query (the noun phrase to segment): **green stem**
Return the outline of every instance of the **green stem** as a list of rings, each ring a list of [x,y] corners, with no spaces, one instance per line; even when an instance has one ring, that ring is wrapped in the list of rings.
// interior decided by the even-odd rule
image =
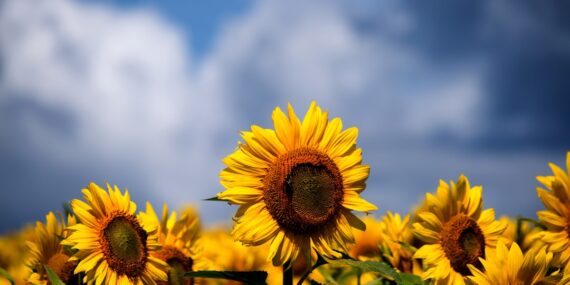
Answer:
[[[525,218],[523,217],[518,219],[524,222],[528,222],[531,223],[535,226],[540,228],[544,230],[545,228],[546,230],[546,226],[539,222],[535,220],[530,218]]]
[[[292,285],[293,283],[293,270],[292,266],[288,260],[283,266],[283,285]]]

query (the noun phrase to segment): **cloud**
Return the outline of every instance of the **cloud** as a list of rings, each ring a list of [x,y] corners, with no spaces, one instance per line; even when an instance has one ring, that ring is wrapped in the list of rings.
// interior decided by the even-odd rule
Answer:
[[[102,183],[106,181],[130,188],[139,201],[147,199],[161,203],[165,201],[173,202],[180,198],[190,201],[201,199],[216,186],[211,186],[206,190],[205,177],[215,178],[217,172],[203,174],[204,166],[211,171],[219,160],[211,154],[212,130],[217,130],[219,122],[216,115],[217,97],[193,93],[191,81],[191,59],[179,30],[153,11],[143,10],[124,12],[101,5],[62,1],[46,2],[28,1],[9,1],[4,3],[0,18],[0,50],[2,67],[0,108],[3,117],[0,124],[3,135],[1,152],[3,168],[7,170],[3,179],[11,189],[1,203],[2,213],[7,215],[23,207],[27,199],[32,207],[33,218],[39,218],[49,209],[58,209],[61,202],[80,196],[79,189],[92,180]],[[51,193],[42,195],[46,200],[31,198],[35,193]],[[20,211],[17,220],[32,219]]]
[[[508,148],[518,138],[515,131],[535,133],[536,126],[525,121],[535,99],[516,100],[509,92],[516,89],[517,70],[503,70],[514,74],[506,84],[501,84],[496,59],[497,52],[478,47],[489,35],[485,24],[502,13],[500,9],[484,5],[463,9],[477,12],[458,19],[454,13],[415,9],[394,1],[350,5],[346,2],[295,2],[259,1],[245,14],[227,22],[209,52],[195,64],[182,32],[164,17],[149,9],[121,10],[100,4],[64,1],[46,3],[22,0],[5,2],[0,14],[0,134],[0,169],[10,194],[0,202],[0,215],[15,216],[10,224],[0,225],[0,230],[39,218],[46,212],[58,208],[60,202],[80,196],[79,189],[89,181],[108,181],[129,188],[138,202],[146,200],[178,206],[186,202],[198,203],[207,222],[229,219],[234,209],[222,203],[198,202],[219,192],[218,173],[223,167],[220,160],[234,149],[240,132],[253,124],[271,127],[271,110],[292,101],[301,116],[313,99],[335,116],[341,116],[346,126],[358,126],[365,160],[372,168],[368,189],[363,195],[380,206],[382,210],[407,211],[422,198],[423,193],[434,190],[440,178],[453,179],[463,172],[472,178],[472,184],[484,184],[486,204],[497,208],[498,213],[531,215],[541,205],[534,194],[534,176],[547,173],[547,162],[563,159],[561,148],[529,148],[516,151],[498,151],[494,146],[504,140]],[[526,102],[518,116],[525,119],[514,126],[512,113],[495,108],[514,101]],[[472,32],[478,36],[466,36],[462,31]],[[528,86],[541,86],[529,79]]]
[[[483,184],[488,205],[496,207],[498,213],[533,215],[540,203],[534,193],[535,175],[546,172],[546,161],[563,158],[561,150],[523,151],[516,152],[500,151],[486,146],[495,144],[493,125],[499,123],[488,120],[498,113],[489,109],[501,94],[489,94],[497,85],[490,85],[489,73],[496,67],[492,56],[456,43],[447,48],[466,48],[465,52],[456,52],[454,57],[441,57],[442,52],[432,52],[437,43],[423,43],[427,17],[408,7],[388,2],[388,6],[357,8],[339,3],[321,6],[317,3],[300,10],[294,3],[260,2],[247,16],[231,24],[221,33],[214,51],[207,57],[199,74],[215,83],[214,93],[219,92],[226,95],[234,107],[231,111],[232,120],[239,123],[238,129],[244,129],[254,122],[270,127],[270,109],[289,101],[302,110],[315,98],[334,116],[342,116],[346,124],[360,127],[360,142],[364,149],[366,162],[372,166],[369,188],[364,195],[385,210],[406,211],[422,198],[423,193],[434,190],[439,179],[455,179],[462,172],[472,177],[472,184]],[[449,36],[481,43],[486,22],[485,5],[476,9],[484,14],[467,15],[460,28],[482,35],[474,38],[460,36],[450,27]],[[432,33],[437,33],[437,28],[452,25],[452,20],[444,18],[430,27]],[[524,131],[535,131],[533,124],[522,124]],[[433,37],[446,37],[444,32]],[[503,203],[508,196],[510,203]],[[507,116],[510,112],[499,112]]]

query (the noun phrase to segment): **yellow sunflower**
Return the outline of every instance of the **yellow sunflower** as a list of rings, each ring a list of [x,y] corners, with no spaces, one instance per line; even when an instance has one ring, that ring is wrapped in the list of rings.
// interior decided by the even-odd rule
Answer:
[[[411,247],[414,241],[414,237],[410,221],[410,214],[402,218],[398,213],[387,212],[382,221],[381,226],[381,233],[382,239],[381,246],[384,257],[389,260],[393,267],[402,272],[417,274],[422,274],[420,263],[412,258],[414,253]]]
[[[268,258],[277,266],[289,261],[293,262],[299,256],[309,259],[316,253],[329,258],[341,256],[336,250],[347,252],[346,244],[354,242],[352,227],[364,230],[365,226],[357,217],[352,214],[351,210],[368,212],[378,208],[361,198],[360,193],[364,190],[369,171],[369,165],[362,165],[362,150],[356,147],[357,129],[353,127],[342,131],[342,121],[338,118],[329,121],[327,112],[324,112],[313,102],[301,123],[290,104],[288,108],[288,118],[278,107],[273,111],[273,119],[275,130],[252,126],[251,131],[241,133],[245,143],[239,143],[236,151],[222,161],[228,166],[220,174],[222,184],[227,190],[218,194],[218,198],[240,206],[235,216],[235,225],[232,233],[238,240],[247,245],[256,245],[271,243]]]
[[[27,244],[33,237],[35,228],[31,225],[27,225],[22,229],[16,232],[10,233],[6,235],[0,236],[0,268],[4,269],[14,280],[16,284],[25,284],[30,274],[31,269],[26,266],[26,263],[29,258],[30,253]],[[0,285],[8,285],[11,283],[0,275]]]
[[[146,212],[139,213],[143,222],[150,224],[159,224],[158,237],[158,242],[163,246],[160,250],[152,253],[151,255],[164,261],[169,265],[168,278],[168,282],[158,282],[166,284],[194,284],[194,280],[190,278],[184,278],[184,273],[186,272],[206,269],[207,265],[206,261],[201,255],[202,250],[200,240],[200,224],[197,214],[191,210],[187,210],[183,212],[179,219],[177,219],[177,213],[174,211],[169,215],[168,209],[166,203],[163,207],[162,215],[160,221],[151,204],[147,202],[146,207]]]
[[[560,264],[565,265],[570,260],[570,239],[569,235],[570,229],[570,172],[570,152],[567,152],[566,164],[567,170],[565,171],[559,167],[552,163],[549,164],[554,176],[540,176],[536,179],[543,184],[547,189],[537,187],[537,192],[546,209],[537,213],[540,222],[546,226],[547,230],[543,232],[542,241],[547,244],[549,251],[555,252],[555,258],[558,257]]]
[[[396,269],[402,272],[420,274],[421,268],[419,260],[413,260],[413,250],[401,244],[404,243],[411,245],[414,239],[410,221],[410,216],[408,215],[403,218],[397,213],[387,212],[385,216],[380,220],[370,216],[362,218],[367,228],[364,232],[354,232],[355,244],[350,250],[350,256],[360,260],[372,260],[381,261],[386,260]],[[364,283],[377,279],[379,275],[371,273],[363,273],[359,282]],[[356,283],[356,279],[349,282]]]
[[[360,260],[379,259],[381,255],[380,245],[383,240],[382,231],[382,222],[378,220],[372,216],[367,216],[362,218],[362,220],[366,226],[366,231],[355,231],[354,234],[355,239],[355,243],[350,249],[349,253],[352,257]]]
[[[91,284],[156,284],[156,281],[167,281],[166,263],[151,254],[159,248],[157,230],[158,225],[147,223],[135,215],[136,205],[131,201],[127,190],[123,196],[117,186],[112,187],[107,183],[108,193],[95,183],[91,183],[83,191],[86,202],[76,199],[71,204],[74,212],[80,223],[67,228],[73,232],[61,244],[71,246],[77,250],[72,259],[79,261],[74,273],[85,272],[84,282]]]
[[[478,268],[471,264],[467,264],[473,276],[467,276],[474,284],[481,285],[511,284],[515,285],[519,284],[523,285],[548,284],[557,284],[557,276],[548,276],[546,275],[553,256],[551,252],[546,252],[544,248],[531,250],[524,255],[517,243],[513,242],[508,250],[503,240],[499,240],[497,244],[496,250],[492,251],[484,258],[480,258],[483,269]]]
[[[47,274],[44,267],[46,265],[53,270],[65,284],[78,284],[77,276],[73,273],[77,265],[77,261],[69,260],[71,254],[65,250],[60,243],[62,238],[67,237],[69,233],[64,229],[68,226],[72,226],[76,224],[76,219],[72,216],[68,216],[66,225],[60,214],[60,221],[57,220],[56,216],[53,212],[49,212],[46,216],[46,223],[37,222],[35,228],[34,235],[28,243],[30,254],[28,261],[26,263],[28,267],[32,269],[32,273],[29,277],[27,281],[32,284],[39,284],[44,285],[48,283]]]
[[[541,247],[545,245],[541,240],[542,233],[542,229],[529,222],[525,221],[518,221],[517,219],[513,219],[506,216],[504,216],[499,219],[499,221],[507,225],[505,230],[502,235],[502,238],[506,246],[509,247],[514,242],[520,241],[520,246],[523,251],[526,251],[532,248],[537,247]]]
[[[203,256],[210,261],[211,266],[210,270],[226,271],[255,271],[260,270],[268,272],[268,284],[279,284],[281,281],[281,268],[272,266],[266,259],[267,253],[270,249],[268,244],[256,247],[243,246],[240,242],[234,241],[227,228],[223,226],[215,226],[210,228],[203,233]],[[217,279],[204,279],[205,283],[214,285],[223,284],[241,284],[241,282]]]
[[[441,180],[435,195],[428,193],[420,212],[416,213],[418,222],[413,224],[414,232],[425,244],[415,253],[414,258],[422,258],[427,268],[422,275],[422,279],[433,279],[436,284],[465,284],[464,277],[469,275],[468,263],[480,267],[479,258],[484,257],[489,248],[494,248],[506,225],[494,220],[494,209],[483,210],[482,189],[479,185],[471,188],[468,179],[461,174],[456,184],[451,181],[450,185]]]

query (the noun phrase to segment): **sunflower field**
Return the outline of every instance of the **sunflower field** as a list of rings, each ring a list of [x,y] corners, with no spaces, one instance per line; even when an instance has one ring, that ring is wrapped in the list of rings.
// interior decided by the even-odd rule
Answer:
[[[232,227],[203,227],[198,212],[189,207],[171,211],[167,205],[135,205],[128,190],[111,184],[89,183],[63,210],[46,213],[45,219],[18,232],[0,237],[0,284],[310,284],[491,284],[570,284],[570,152],[566,153],[566,166],[550,165],[552,173],[536,177],[539,184],[536,194],[545,207],[537,212],[538,220],[522,217],[496,217],[494,208],[486,208],[482,197],[483,187],[463,175],[451,180],[440,180],[438,188],[426,194],[424,200],[409,213],[378,213],[378,207],[360,197],[371,174],[369,165],[363,164],[363,151],[357,144],[358,131],[356,127],[344,128],[341,118],[330,118],[314,101],[302,119],[288,106],[286,112],[278,107],[272,113],[273,128],[267,129],[253,125],[249,131],[243,131],[235,151],[222,160],[226,167],[219,174],[222,192],[212,194],[211,203],[225,202],[236,208]]]

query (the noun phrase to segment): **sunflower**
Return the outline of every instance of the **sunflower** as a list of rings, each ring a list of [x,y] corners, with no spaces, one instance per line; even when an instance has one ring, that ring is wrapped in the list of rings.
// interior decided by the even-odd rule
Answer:
[[[497,244],[496,250],[490,252],[484,259],[480,257],[480,261],[484,269],[484,271],[471,264],[467,265],[473,276],[467,276],[474,284],[483,285],[508,284],[525,284],[529,285],[542,284],[557,284],[559,276],[546,276],[550,264],[554,255],[550,252],[547,253],[544,248],[540,249],[537,248],[529,251],[523,256],[523,252],[516,242],[512,243],[509,250],[503,240],[499,240]]]
[[[227,167],[220,174],[222,184],[227,190],[218,194],[218,198],[240,206],[235,216],[235,224],[232,233],[236,239],[247,245],[258,245],[270,242],[269,258],[275,266],[281,265],[288,261],[292,263],[299,255],[310,261],[317,253],[326,258],[333,258],[342,256],[337,250],[347,252],[346,244],[354,242],[352,227],[362,230],[366,227],[350,210],[369,212],[378,208],[361,198],[360,193],[364,190],[369,171],[369,165],[362,165],[362,150],[356,147],[357,129],[353,127],[342,131],[342,122],[338,117],[328,122],[328,114],[313,102],[301,123],[290,104],[288,108],[289,119],[277,106],[272,115],[275,130],[252,126],[251,131],[241,133],[245,143],[238,143],[238,149],[223,160]]]
[[[67,226],[72,226],[76,224],[76,219],[72,216],[68,216],[66,225],[61,214],[59,222],[53,212],[49,212],[46,216],[46,223],[37,222],[35,227],[34,234],[28,244],[30,251],[30,256],[26,263],[28,267],[32,269],[32,273],[29,277],[27,281],[32,284],[39,284],[44,285],[48,283],[47,275],[44,266],[47,266],[55,272],[61,280],[67,284],[78,284],[77,276],[73,273],[77,265],[77,261],[69,260],[71,255],[60,243],[62,238],[67,236],[68,232],[64,230]]]
[[[6,235],[0,236],[0,268],[4,269],[14,280],[16,284],[25,284],[30,274],[31,269],[26,266],[26,263],[29,258],[30,253],[27,243],[31,240],[35,233],[34,234],[35,227],[28,225],[23,228],[23,229]],[[0,285],[7,285],[12,284],[7,280],[0,275]]]
[[[383,229],[382,222],[372,216],[367,216],[362,218],[362,220],[366,226],[366,231],[355,231],[354,234],[355,240],[355,244],[350,248],[349,255],[354,258],[361,260],[376,259],[380,257],[382,253],[380,249],[380,244],[383,242],[382,227]]]
[[[141,218],[145,223],[152,224],[159,224],[158,237],[158,242],[163,246],[160,250],[152,253],[151,255],[164,261],[169,265],[168,276],[168,282],[158,282],[166,284],[194,284],[194,280],[190,278],[184,278],[184,273],[186,272],[206,269],[207,265],[205,260],[201,255],[200,232],[200,226],[198,217],[194,210],[189,209],[183,212],[179,219],[177,219],[177,213],[174,211],[169,215],[168,209],[166,203],[163,207],[162,215],[160,221],[151,204],[147,202],[146,207],[146,211],[140,214]]]
[[[437,284],[465,284],[464,277],[469,274],[468,263],[480,267],[479,258],[484,257],[489,248],[494,248],[506,225],[494,220],[494,209],[483,210],[482,189],[479,185],[471,188],[468,179],[461,174],[456,184],[451,181],[450,185],[441,180],[435,195],[428,193],[422,206],[417,214],[417,222],[413,224],[414,232],[425,244],[415,253],[414,258],[422,258],[427,268],[422,275],[423,279],[434,279]]]
[[[567,170],[565,171],[551,162],[550,167],[554,175],[552,176],[540,176],[536,179],[543,184],[547,189],[537,187],[537,192],[544,205],[547,210],[538,211],[537,214],[540,222],[546,226],[547,230],[543,232],[542,241],[546,243],[549,250],[555,253],[555,258],[557,257],[561,265],[565,265],[570,260],[570,239],[569,235],[570,231],[570,172],[570,152],[567,153],[566,164]]]
[[[387,212],[381,223],[381,246],[384,258],[386,258],[392,265],[395,268],[402,272],[417,274],[421,274],[421,267],[419,262],[413,259],[413,251],[411,246],[414,242],[414,237],[410,221],[410,215],[407,215],[402,218],[398,213]]]
[[[506,246],[508,247],[514,242],[520,242],[520,246],[523,251],[526,251],[532,248],[537,247],[541,247],[545,244],[541,241],[542,229],[534,224],[527,221],[514,219],[510,218],[506,216],[504,216],[499,219],[499,221],[507,225],[505,230],[502,235],[502,238]]]
[[[269,251],[269,245],[265,244],[260,246],[254,247],[245,246],[234,240],[229,231],[225,226],[214,226],[203,232],[203,256],[211,262],[211,270],[226,271],[264,271],[268,272],[268,284],[279,284],[281,281],[281,268],[272,266],[266,259],[267,252]],[[206,279],[207,284],[241,284],[240,282],[234,281],[211,279]]]
[[[131,201],[127,190],[123,196],[117,186],[112,187],[107,183],[107,192],[94,183],[90,183],[82,192],[87,203],[76,199],[71,202],[72,208],[80,223],[69,227],[72,232],[67,238],[62,241],[62,245],[68,245],[77,250],[72,259],[79,261],[74,273],[85,272],[84,282],[91,284],[155,284],[158,280],[167,281],[166,263],[151,254],[159,248],[156,224],[146,223],[135,215],[136,205]]]
[[[350,250],[350,256],[360,260],[386,261],[399,271],[409,273],[421,274],[421,267],[419,261],[412,259],[413,251],[409,246],[407,248],[404,244],[411,244],[414,238],[411,227],[410,216],[408,215],[402,218],[398,213],[387,212],[385,216],[381,219],[377,219],[371,216],[367,216],[362,219],[367,229],[363,232],[354,232],[355,244]],[[363,273],[360,277],[360,282],[363,283],[377,279],[379,275],[372,273]],[[356,280],[352,280],[348,283],[357,283]]]

